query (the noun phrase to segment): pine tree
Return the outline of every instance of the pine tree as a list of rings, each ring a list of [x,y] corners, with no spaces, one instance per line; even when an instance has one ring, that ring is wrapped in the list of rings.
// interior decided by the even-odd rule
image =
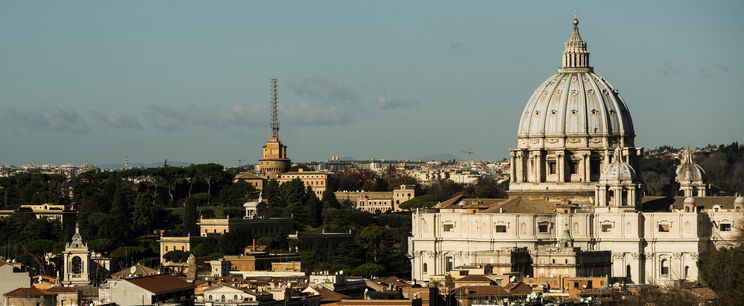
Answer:
[[[197,218],[197,211],[196,204],[190,199],[186,199],[184,205],[185,208],[183,220],[183,231],[192,235],[198,235]]]
[[[306,197],[307,199],[304,206],[305,210],[305,223],[313,227],[319,227],[322,223],[322,213],[323,205],[318,199],[315,195],[314,192],[310,186],[308,186],[306,192]]]
[[[325,207],[338,208],[341,206],[335,195],[335,193],[327,189],[323,194],[322,199],[322,203]]]
[[[132,224],[135,231],[142,233],[149,233],[153,229],[155,216],[155,209],[154,205],[153,200],[148,193],[141,193],[137,195],[135,201],[134,210]]]

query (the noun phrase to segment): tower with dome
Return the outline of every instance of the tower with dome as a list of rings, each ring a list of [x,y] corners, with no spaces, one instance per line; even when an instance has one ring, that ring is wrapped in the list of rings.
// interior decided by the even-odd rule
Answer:
[[[578,19],[573,19],[570,39],[565,44],[560,68],[532,93],[520,117],[516,138],[516,147],[509,151],[511,181],[506,199],[469,199],[459,195],[430,209],[418,209],[412,215],[412,234],[408,241],[412,268],[412,278],[425,283],[441,280],[459,267],[466,269],[478,266],[493,273],[511,273],[515,266],[523,276],[544,277],[602,276],[613,282],[663,285],[698,280],[697,260],[706,253],[734,242],[736,234],[734,229],[744,224],[744,197],[708,196],[705,172],[695,161],[691,151],[685,151],[675,172],[680,195],[671,197],[645,196],[638,169],[643,150],[635,146],[636,133],[628,106],[615,88],[590,65],[587,43],[581,37]]]

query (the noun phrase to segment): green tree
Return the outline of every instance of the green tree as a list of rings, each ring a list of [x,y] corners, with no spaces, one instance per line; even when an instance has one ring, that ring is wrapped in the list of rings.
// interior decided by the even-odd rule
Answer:
[[[386,237],[384,228],[376,225],[372,225],[366,227],[361,230],[357,236],[360,245],[362,245],[366,249],[367,253],[367,262],[371,258],[373,263],[380,263],[380,255],[385,252],[382,247],[385,243]]]
[[[360,275],[366,278],[370,278],[374,276],[380,276],[385,269],[385,267],[381,265],[372,263],[365,263],[353,269],[352,272],[355,275]]]
[[[720,248],[702,257],[698,262],[698,267],[702,278],[715,292],[717,296],[717,303],[724,305],[744,305],[744,232],[742,228],[738,228],[738,233],[734,247],[726,247]]]
[[[195,204],[189,199],[185,199],[185,208],[183,218],[183,231],[192,235],[198,235],[197,217],[197,209]]]
[[[191,253],[179,250],[173,250],[175,251],[170,251],[163,255],[163,258],[168,261],[173,262],[181,263],[186,262]]]
[[[327,189],[323,194],[321,201],[324,207],[338,208],[342,207],[341,206],[335,195],[335,192],[332,191]]]
[[[268,181],[264,189],[264,197],[267,201],[270,206],[279,207],[286,206],[286,203],[283,203],[281,197],[279,187],[279,183],[275,179],[271,179],[273,180]]]
[[[323,205],[314,194],[312,188],[308,185],[306,196],[307,199],[304,204],[305,212],[305,220],[307,224],[313,227],[319,227],[322,223],[322,215]]]
[[[133,229],[137,229],[141,233],[150,233],[154,228],[155,221],[156,217],[156,210],[154,206],[154,200],[149,193],[139,193],[136,198],[134,208],[132,226],[133,224]]]
[[[429,208],[435,206],[439,202],[434,195],[428,194],[426,195],[418,196],[410,200],[404,202],[399,205],[401,209],[409,210],[413,210],[417,208]]]

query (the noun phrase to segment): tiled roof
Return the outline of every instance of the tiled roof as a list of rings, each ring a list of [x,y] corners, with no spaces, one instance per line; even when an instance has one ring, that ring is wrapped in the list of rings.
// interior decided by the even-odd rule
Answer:
[[[193,289],[194,285],[171,275],[160,275],[144,276],[125,280],[131,283],[151,292],[157,294],[177,291]]]
[[[113,278],[117,279],[131,277],[135,277],[153,275],[158,274],[158,271],[138,263],[134,266],[132,266],[136,268],[133,274],[130,267],[122,270],[111,275]]]
[[[338,302],[344,299],[346,299],[350,298],[350,297],[340,293],[331,290],[324,287],[317,287],[319,288],[315,288],[315,289],[319,294],[322,298],[321,297],[321,302]]]
[[[263,179],[263,178],[255,174],[248,172],[243,172],[241,173],[237,173],[239,174],[235,175],[235,179]]]
[[[482,275],[468,275],[464,277],[456,280],[454,281],[456,282],[492,282],[492,280]]]
[[[544,200],[529,200],[522,197],[515,197],[501,202],[481,212],[492,213],[496,213],[500,212],[507,213],[541,213],[546,214],[555,212],[555,204],[549,202]]]
[[[464,286],[454,290],[454,294],[457,296],[494,296],[492,295],[501,296],[505,296],[509,295],[509,291],[504,288],[499,286]]]
[[[18,288],[9,292],[2,294],[7,297],[14,296],[31,296],[50,295],[54,295],[55,293],[44,290],[32,287],[30,288]]]
[[[75,288],[71,287],[52,287],[45,290],[47,291],[56,293],[59,292],[72,292],[76,293],[79,291]]]

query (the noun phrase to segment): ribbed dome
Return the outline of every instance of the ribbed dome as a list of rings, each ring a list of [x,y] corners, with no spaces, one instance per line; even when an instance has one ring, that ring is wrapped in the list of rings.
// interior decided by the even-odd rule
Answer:
[[[602,77],[594,73],[589,64],[589,54],[586,48],[586,43],[582,40],[578,30],[578,20],[574,20],[574,27],[571,39],[566,42],[563,54],[563,65],[557,74],[550,77],[539,87],[533,93],[523,112],[518,129],[518,137],[569,136],[635,136],[631,117],[626,105],[616,89]]]
[[[600,176],[600,183],[621,182],[635,182],[637,178],[636,173],[630,164],[623,161],[622,160],[620,148],[618,146],[615,150],[612,163],[609,164],[602,172]]]
[[[696,182],[694,181],[703,182],[707,180],[705,172],[701,166],[694,162],[692,151],[688,149],[682,153],[682,161],[675,171],[676,175],[676,181],[679,182]]]

